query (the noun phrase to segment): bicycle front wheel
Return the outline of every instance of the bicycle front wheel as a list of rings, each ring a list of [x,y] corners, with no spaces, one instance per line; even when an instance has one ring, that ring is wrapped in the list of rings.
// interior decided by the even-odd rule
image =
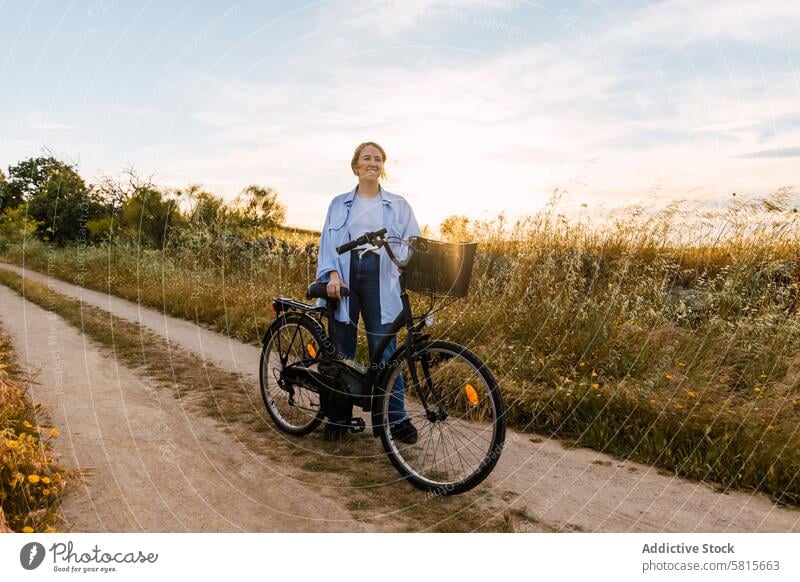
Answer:
[[[410,360],[403,356],[389,363],[389,371],[381,387],[379,410],[381,441],[392,463],[405,478],[417,487],[442,495],[458,494],[475,487],[489,475],[499,459],[505,441],[505,409],[501,393],[491,373],[482,361],[467,348],[449,341],[432,341],[423,345]],[[403,409],[417,430],[417,441],[412,444],[401,441],[388,426],[389,419],[399,415]],[[401,402],[399,396],[401,383],[403,397]],[[417,374],[410,374],[412,364]],[[420,385],[414,384],[415,375]]]

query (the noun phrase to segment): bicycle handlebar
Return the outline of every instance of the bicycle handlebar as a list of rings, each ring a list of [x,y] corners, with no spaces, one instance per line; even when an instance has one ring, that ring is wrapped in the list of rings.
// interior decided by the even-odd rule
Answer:
[[[385,228],[378,231],[366,233],[360,237],[343,245],[339,246],[336,250],[338,254],[342,254],[352,250],[361,245],[369,243],[374,245],[376,240],[382,244],[375,246],[382,246],[383,242],[382,237],[388,232]]]
[[[319,298],[330,299],[327,294],[327,283],[314,282],[307,288],[306,299],[312,299]],[[349,297],[349,289],[343,285],[340,289],[340,297]]]

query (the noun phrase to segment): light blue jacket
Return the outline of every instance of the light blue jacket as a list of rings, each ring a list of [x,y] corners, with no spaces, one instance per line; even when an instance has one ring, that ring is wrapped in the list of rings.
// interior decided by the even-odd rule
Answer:
[[[350,252],[340,255],[336,254],[336,248],[351,240],[349,233],[350,212],[356,193],[357,187],[350,192],[336,196],[330,204],[321,236],[316,279],[321,282],[329,282],[331,271],[337,271],[344,284],[349,286],[350,262]],[[380,187],[379,195],[383,205],[383,220],[388,236],[398,236],[404,239],[420,235],[420,229],[409,204],[404,198],[386,191]],[[402,311],[399,282],[399,272],[386,253],[385,248],[380,248],[380,286],[381,320],[383,324],[391,323]],[[343,322],[349,322],[349,298],[342,298],[335,316],[336,320]],[[401,261],[406,255],[407,247],[391,244],[392,251]]]

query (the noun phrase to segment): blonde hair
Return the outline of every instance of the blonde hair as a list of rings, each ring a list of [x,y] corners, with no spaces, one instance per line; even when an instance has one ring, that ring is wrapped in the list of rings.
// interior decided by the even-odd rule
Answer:
[[[360,155],[363,149],[369,146],[375,147],[380,153],[383,159],[383,166],[379,177],[385,180],[389,178],[385,170],[385,164],[387,160],[387,156],[385,150],[376,142],[369,141],[360,144],[356,147],[351,160],[351,169],[355,175],[357,175],[356,168],[355,170]]]

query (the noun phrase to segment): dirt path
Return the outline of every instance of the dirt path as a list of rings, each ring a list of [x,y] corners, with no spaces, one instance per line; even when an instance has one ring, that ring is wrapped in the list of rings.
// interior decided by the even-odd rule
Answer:
[[[624,461],[588,449],[568,450],[551,438],[532,443],[531,435],[509,431],[506,447],[498,466],[483,486],[495,492],[489,505],[500,516],[510,508],[520,513],[522,526],[529,520],[532,530],[621,531],[723,532],[768,531],[779,532],[800,531],[800,510],[776,506],[765,496],[736,491],[722,494],[707,486],[659,473],[655,467]],[[229,371],[235,372],[252,382],[254,399],[258,399],[256,374],[259,349],[197,326],[118,298],[77,287],[28,270],[24,277],[51,285],[53,291],[77,298],[144,326]],[[233,486],[225,481],[213,463],[204,457],[220,456],[219,463],[231,455],[230,443],[213,441],[224,438],[209,420],[192,418],[190,429],[179,403],[171,402],[179,410],[161,417],[156,406],[147,411],[147,401],[142,401],[141,422],[150,434],[159,422],[177,438],[188,434],[185,452],[199,480],[214,479],[202,500],[220,495],[226,498],[265,494],[264,480],[241,475]],[[266,512],[276,520],[275,527],[252,526],[254,516],[240,515],[230,529],[256,530],[265,529],[311,530],[343,528],[346,513],[309,491],[310,498],[320,505],[311,512],[305,504],[281,514],[281,494],[263,502]],[[68,371],[81,377],[85,387],[88,377],[110,366],[107,379],[92,383],[92,391],[107,387],[100,398],[115,403],[109,412],[126,409],[113,395],[120,392],[116,375],[125,376],[127,385],[143,381],[99,358],[88,361],[91,353],[73,329],[77,346],[68,365],[62,357],[65,379]],[[48,330],[54,324],[41,309],[40,321],[9,323],[21,313],[19,297],[3,289],[1,318],[17,344],[21,354],[25,337],[39,337],[39,346],[30,352],[52,361],[47,343]],[[161,458],[158,446],[144,451],[127,441],[117,446],[128,451],[130,465],[141,468]],[[116,442],[103,434],[103,441],[94,440],[95,458],[107,462],[112,477],[130,466],[124,463],[118,471],[111,467],[119,461],[104,452]],[[82,400],[90,427],[99,425],[84,389],[74,394],[76,400]],[[295,500],[297,485],[282,476],[271,480],[270,492],[290,489]],[[81,407],[63,396],[48,401],[38,395],[54,411],[66,406]],[[109,426],[124,427],[126,440],[133,430],[130,421],[119,415]],[[175,524],[192,509],[172,509]],[[202,425],[205,446],[199,448],[194,437]],[[172,469],[174,481],[186,489],[186,480]],[[15,308],[6,308],[6,297],[16,297]],[[24,274],[21,268],[0,263],[0,267]],[[314,515],[335,521],[308,521]],[[108,488],[120,488],[119,477]],[[159,462],[168,470],[173,464],[163,460]],[[260,507],[260,497],[247,507]],[[250,466],[253,462],[243,463],[240,458],[236,466]],[[193,501],[202,508],[213,503]],[[203,459],[193,458],[202,449]],[[99,439],[97,428],[93,439]]]
[[[363,531],[367,526],[352,519],[347,512],[317,492],[292,480],[265,458],[254,455],[222,430],[212,419],[192,413],[166,391],[153,386],[103,353],[70,325],[0,285],[0,321],[13,342],[21,366],[40,373],[31,391],[35,401],[43,403],[61,434],[56,448],[68,466],[92,468],[87,483],[65,499],[63,510],[69,530],[122,532],[141,531]]]

